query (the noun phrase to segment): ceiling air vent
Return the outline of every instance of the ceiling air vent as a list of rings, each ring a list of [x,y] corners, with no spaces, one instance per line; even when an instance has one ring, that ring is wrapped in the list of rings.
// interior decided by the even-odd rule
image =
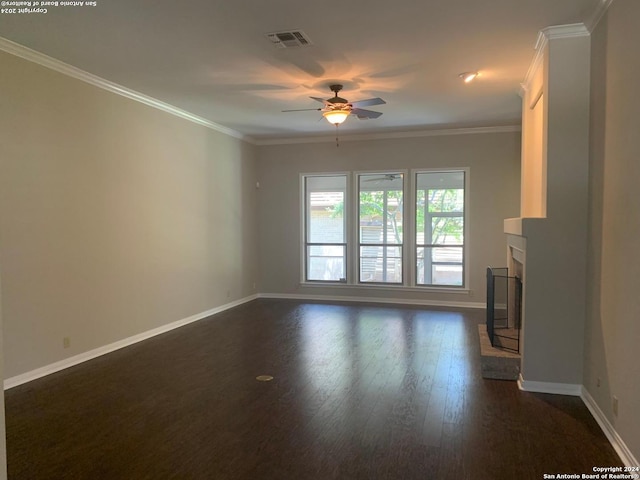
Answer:
[[[312,45],[312,42],[306,34],[300,30],[268,33],[265,35],[273,45],[279,48],[292,48],[303,47]]]

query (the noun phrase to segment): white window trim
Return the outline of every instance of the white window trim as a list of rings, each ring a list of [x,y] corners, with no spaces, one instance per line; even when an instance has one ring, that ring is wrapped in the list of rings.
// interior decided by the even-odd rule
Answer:
[[[407,274],[407,251],[406,243],[407,239],[406,226],[406,200],[408,192],[408,188],[407,179],[410,171],[406,169],[385,169],[383,170],[362,170],[353,172],[352,187],[353,196],[350,207],[352,210],[354,221],[351,229],[354,243],[352,245],[352,258],[351,266],[353,270],[353,276],[347,278],[352,280],[346,284],[367,288],[372,287],[401,287],[405,288],[409,286]],[[403,284],[392,283],[370,282],[359,282],[360,257],[359,230],[359,177],[365,175],[375,175],[377,174],[399,174],[403,175],[403,221],[402,265],[403,275],[402,280]]]
[[[417,190],[415,186],[417,174],[424,173],[437,173],[464,172],[464,233],[463,256],[463,286],[457,287],[448,285],[440,287],[432,285],[417,285],[417,269],[415,263],[415,253],[412,257],[412,264],[411,271],[412,273],[411,286],[420,289],[440,290],[443,289],[459,289],[469,291],[470,271],[469,242],[470,238],[469,233],[469,211],[470,207],[469,203],[470,195],[470,167],[448,167],[446,168],[428,168],[412,169],[410,173],[412,184],[411,213],[411,227],[415,224],[417,196]],[[416,252],[416,237],[415,232],[412,232],[411,244],[412,252]]]
[[[300,285],[305,287],[388,290],[402,292],[455,293],[467,295],[471,292],[470,285],[470,250],[471,238],[469,234],[470,187],[471,167],[455,167],[433,168],[405,169],[392,169],[326,172],[307,172],[299,174],[300,262]],[[414,225],[415,221],[417,192],[415,186],[417,173],[433,173],[464,172],[464,212],[463,285],[459,287],[447,285],[440,286],[430,285],[417,285],[417,269],[415,263],[416,238]],[[359,283],[358,279],[359,263],[359,222],[350,220],[358,218],[358,194],[359,190],[358,179],[360,175],[379,174],[385,173],[403,173],[403,200],[404,204],[403,233],[403,284]],[[346,204],[344,210],[346,229],[346,243],[345,260],[346,282],[332,281],[306,281],[306,211],[305,178],[312,176],[340,176],[345,175],[347,184],[345,198]]]
[[[367,283],[353,284],[338,282],[317,282],[313,281],[307,282],[302,281],[299,286],[306,288],[335,288],[351,290],[371,290],[414,293],[418,292],[423,293],[442,293],[451,294],[470,295],[472,290],[466,287],[434,286],[412,286],[393,284]]]
[[[346,176],[346,183],[345,202],[349,202],[351,174],[351,172],[347,171],[334,172],[299,173],[299,199],[300,237],[299,241],[300,251],[300,285],[315,285],[324,286],[345,285],[345,282],[335,281],[307,280],[306,243],[306,223],[307,201],[305,187],[306,185],[305,178],[315,176]],[[349,230],[349,213],[347,208],[344,209],[345,238],[346,242],[345,253],[345,272],[348,282],[349,276],[348,266],[350,254]]]

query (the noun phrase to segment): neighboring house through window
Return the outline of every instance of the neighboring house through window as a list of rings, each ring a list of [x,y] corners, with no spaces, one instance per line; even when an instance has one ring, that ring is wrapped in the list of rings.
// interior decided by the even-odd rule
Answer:
[[[321,175],[304,177],[305,213],[305,280],[310,281],[346,282],[346,217],[344,209],[346,197],[347,175]]]

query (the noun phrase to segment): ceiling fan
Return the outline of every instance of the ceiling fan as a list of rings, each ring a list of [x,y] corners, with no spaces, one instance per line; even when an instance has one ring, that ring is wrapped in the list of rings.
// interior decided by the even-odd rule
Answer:
[[[309,97],[324,104],[322,108],[283,110],[283,112],[306,111],[321,111],[324,118],[336,126],[344,122],[349,115],[354,115],[361,119],[369,119],[378,118],[383,113],[360,108],[360,107],[385,104],[387,103],[381,98],[373,98],[352,102],[338,96],[338,94],[343,87],[341,84],[329,85],[330,90],[334,93],[334,97],[325,100],[318,97]]]
[[[393,181],[397,179],[401,179],[403,175],[395,174],[384,174],[384,175],[366,179],[362,180],[362,182],[376,182]]]

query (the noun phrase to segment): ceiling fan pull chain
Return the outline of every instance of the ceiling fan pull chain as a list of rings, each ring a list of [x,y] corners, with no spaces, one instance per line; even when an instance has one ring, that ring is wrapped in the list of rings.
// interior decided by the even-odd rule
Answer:
[[[336,124],[336,146],[338,149],[339,145],[338,134],[339,124]]]

